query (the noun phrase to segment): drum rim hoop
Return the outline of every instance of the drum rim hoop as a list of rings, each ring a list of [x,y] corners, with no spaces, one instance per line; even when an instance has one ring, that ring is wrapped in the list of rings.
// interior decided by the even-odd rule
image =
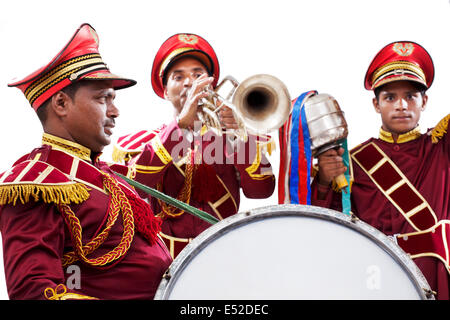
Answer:
[[[261,207],[241,212],[222,220],[208,228],[191,241],[178,255],[174,260],[158,286],[154,299],[157,300],[167,300],[176,281],[185,268],[202,250],[205,247],[220,236],[231,231],[236,227],[243,225],[252,220],[257,221],[276,214],[280,216],[298,216],[299,213],[303,216],[336,222],[357,232],[378,243],[382,249],[394,259],[407,274],[415,286],[420,297],[424,300],[434,300],[434,296],[425,294],[432,291],[423,274],[407,253],[385,234],[363,221],[358,219],[355,220],[350,216],[334,210],[310,205],[282,204]]]

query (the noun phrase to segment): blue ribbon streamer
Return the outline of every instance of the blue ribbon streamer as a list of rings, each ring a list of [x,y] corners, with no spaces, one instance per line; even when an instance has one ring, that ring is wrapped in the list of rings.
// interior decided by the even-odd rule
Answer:
[[[298,140],[299,127],[300,107],[302,102],[305,94],[303,94],[299,97],[298,97],[293,107],[292,116],[292,121],[290,139],[291,153],[290,174],[289,185],[290,199],[290,203],[299,204],[298,191],[298,160],[300,149],[299,151]]]
[[[310,137],[309,130],[308,126],[305,112],[305,108],[301,108],[301,117],[303,134],[305,159],[307,164],[307,178],[305,182],[306,183],[307,193],[307,205],[311,205],[311,175],[312,159],[312,155]]]
[[[290,136],[291,160],[289,185],[290,199],[290,203],[296,204],[300,204],[299,195],[299,188],[305,188],[307,193],[306,204],[311,205],[311,189],[310,185],[312,153],[311,152],[311,145],[308,126],[304,109],[302,107],[304,99],[310,94],[316,91],[307,91],[300,95],[297,99],[293,107],[292,116],[292,122]],[[299,181],[299,156],[305,157],[307,164],[306,173],[307,177],[306,181]],[[303,148],[301,151],[298,142],[299,134],[299,130],[302,130],[303,138]]]
[[[350,166],[349,153],[348,148],[347,139],[344,139],[342,145],[343,150],[344,148],[344,152],[342,156],[344,165],[348,168],[344,174],[344,175],[347,180],[348,184],[349,185],[341,190],[342,198],[342,212],[345,214],[350,215],[351,208],[350,189]]]

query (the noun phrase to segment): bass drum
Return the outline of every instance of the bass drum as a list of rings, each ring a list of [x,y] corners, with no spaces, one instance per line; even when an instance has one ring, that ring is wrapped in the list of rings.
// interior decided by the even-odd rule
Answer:
[[[288,204],[264,207],[237,214],[221,221],[207,229],[186,246],[173,262],[161,281],[154,299],[206,300],[245,299],[251,300],[308,299],[434,299],[429,286],[419,269],[404,251],[390,238],[364,222],[336,211],[313,206],[293,205]]]

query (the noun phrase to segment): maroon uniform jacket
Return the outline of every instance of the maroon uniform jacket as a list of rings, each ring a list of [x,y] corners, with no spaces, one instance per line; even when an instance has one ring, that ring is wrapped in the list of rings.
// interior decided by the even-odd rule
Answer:
[[[399,245],[410,254],[428,281],[433,291],[436,291],[438,299],[450,299],[449,263],[450,199],[450,138],[447,132],[450,115],[440,122],[438,126],[424,134],[417,129],[400,136],[396,144],[388,132],[381,130],[379,139],[372,138],[350,151],[353,174],[353,182],[351,186],[351,200],[352,212],[361,219],[388,235],[394,235]],[[341,211],[341,195],[330,188],[325,200],[317,200],[317,181],[312,183],[312,204]]]
[[[17,161],[11,169],[0,175],[0,228],[2,235],[6,281],[9,297],[15,299],[153,299],[162,276],[172,260],[164,243],[158,236],[160,221],[154,217],[149,205],[137,195],[133,189],[114,175],[105,162],[90,160],[90,150],[74,143],[44,133],[43,146],[34,150]]]
[[[170,196],[209,213],[221,220],[226,218],[238,212],[240,200],[240,188],[247,198],[267,198],[272,194],[275,186],[275,178],[272,172],[271,166],[263,151],[269,146],[271,141],[266,137],[249,136],[247,143],[241,142],[232,152],[225,140],[209,131],[203,130],[201,135],[195,136],[179,128],[176,121],[174,121],[155,131],[143,131],[120,138],[116,146],[114,160],[128,160],[128,165],[135,173],[134,179],[150,187],[155,188]],[[152,198],[151,203],[156,213],[163,218],[162,230],[161,235],[166,241],[174,258],[189,241],[210,226],[210,224],[192,215],[173,208],[156,199]]]

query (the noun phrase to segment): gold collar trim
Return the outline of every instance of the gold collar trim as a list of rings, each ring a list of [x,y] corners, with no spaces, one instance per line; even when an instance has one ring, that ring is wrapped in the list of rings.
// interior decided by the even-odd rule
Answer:
[[[51,146],[55,149],[66,152],[83,160],[91,162],[91,150],[83,146],[72,141],[67,140],[44,132],[42,140],[42,144]]]
[[[396,143],[403,143],[407,142],[412,141],[418,138],[422,135],[420,131],[420,127],[418,125],[417,127],[407,133],[401,134],[398,137]],[[390,143],[395,143],[391,133],[380,128],[379,137],[380,140]]]

